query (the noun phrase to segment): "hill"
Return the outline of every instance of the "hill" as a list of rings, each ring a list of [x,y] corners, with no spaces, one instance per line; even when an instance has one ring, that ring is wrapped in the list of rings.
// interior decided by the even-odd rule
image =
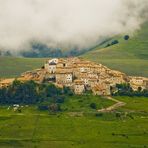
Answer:
[[[119,70],[124,72],[130,75],[147,76],[148,76],[148,23],[144,23],[146,24],[143,24],[142,28],[133,35],[131,36],[129,40],[124,40],[124,36],[118,36],[111,39],[103,43],[92,50],[82,55],[83,58],[94,61],[100,63],[101,63],[113,69]],[[112,46],[106,47],[109,44],[114,40],[118,40],[120,42],[117,44]]]
[[[23,58],[7,57],[0,57],[0,77],[15,77],[26,71],[35,69],[36,68],[40,68],[44,63],[46,59],[42,58]]]

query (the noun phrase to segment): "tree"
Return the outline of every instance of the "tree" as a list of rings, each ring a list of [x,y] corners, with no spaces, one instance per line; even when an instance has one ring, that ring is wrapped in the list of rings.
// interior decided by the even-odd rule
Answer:
[[[147,98],[148,94],[148,90],[144,89],[143,91],[141,87],[138,88],[138,90],[134,91],[130,85],[129,83],[124,83],[122,84],[116,84],[117,92],[113,93],[113,95],[128,96],[146,96]]]
[[[129,38],[129,35],[125,35],[124,38],[125,40],[129,40],[130,36]]]
[[[63,90],[64,94],[66,94],[70,96],[74,95],[73,94],[72,90],[68,87],[64,87]]]
[[[0,91],[0,104],[5,104],[7,100],[7,90],[5,88],[1,88]]]
[[[45,90],[48,98],[49,97],[53,97],[61,94],[62,92],[62,90],[58,88],[54,85],[52,84],[50,84],[46,86],[46,90]]]
[[[64,98],[65,100],[64,96],[60,96],[59,98],[59,95],[56,99],[56,103],[64,103]]]
[[[64,101],[63,91],[61,88],[57,88],[55,85],[51,84],[40,84],[36,83],[33,81],[28,81],[23,83],[17,80],[15,80],[12,85],[11,85],[7,88],[0,88],[0,104],[36,104],[44,102],[53,103],[63,103]],[[69,94],[70,89],[67,89],[68,91],[66,95]]]
[[[44,103],[40,103],[38,106],[38,109],[42,111],[50,110],[49,109],[49,103],[47,102],[42,102]]]
[[[117,40],[113,40],[115,41],[112,41],[111,45],[114,45],[119,43],[119,41]]]

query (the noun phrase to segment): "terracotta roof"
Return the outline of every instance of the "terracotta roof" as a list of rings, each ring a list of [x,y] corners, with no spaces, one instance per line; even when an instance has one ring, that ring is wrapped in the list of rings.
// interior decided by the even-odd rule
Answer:
[[[56,74],[61,74],[72,73],[73,72],[72,69],[66,68],[60,68],[56,70]]]
[[[89,81],[97,81],[99,79],[95,78],[89,78]]]
[[[95,91],[99,91],[106,90],[106,88],[104,84],[98,84],[93,87],[93,88]]]
[[[49,65],[58,65],[54,62],[50,62]]]
[[[135,77],[131,76],[128,78],[132,79],[141,80],[148,80],[148,78],[146,77]]]
[[[21,77],[17,78],[17,80],[25,82],[23,81],[27,81],[31,79],[29,78],[24,77]]]
[[[84,83],[84,81],[80,80],[75,80],[74,83],[78,85],[83,85]]]

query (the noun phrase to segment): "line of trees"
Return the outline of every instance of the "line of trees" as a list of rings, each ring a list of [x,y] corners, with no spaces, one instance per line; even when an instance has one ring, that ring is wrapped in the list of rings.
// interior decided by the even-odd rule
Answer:
[[[106,47],[112,46],[118,44],[120,42],[117,40],[113,40],[112,42],[107,44]],[[125,41],[129,40],[130,36],[128,35],[126,35],[123,37]]]
[[[148,97],[148,90],[144,89],[144,91],[140,86],[137,91],[134,91],[130,85],[129,83],[125,83],[123,84],[116,84],[117,91],[116,89],[115,93],[113,89],[112,94],[112,95],[117,96],[141,96]]]
[[[16,80],[13,83],[13,84],[6,88],[1,88],[0,91],[0,104],[4,105],[19,104],[26,104],[28,105],[33,104],[37,104],[39,107],[39,109],[45,109],[44,107],[46,103],[46,108],[47,106],[50,108],[55,109],[59,109],[59,104],[64,102],[65,96],[72,95],[73,95],[73,93],[70,89],[65,87],[66,88],[60,89],[62,88],[57,88],[55,85],[51,84],[40,84],[36,83],[33,81],[28,81],[24,83]]]

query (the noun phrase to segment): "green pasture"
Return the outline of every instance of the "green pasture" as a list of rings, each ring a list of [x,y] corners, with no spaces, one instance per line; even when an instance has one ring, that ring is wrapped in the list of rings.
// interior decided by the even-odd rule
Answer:
[[[103,148],[144,148],[148,147],[148,109],[147,111],[148,98],[143,98],[118,97],[115,98],[124,101],[129,104],[121,108],[121,112],[131,115],[129,116],[124,116],[121,118],[116,117],[117,112],[98,114],[96,111],[92,112],[85,113],[81,116],[71,116],[72,110],[53,114],[46,112],[38,111],[36,106],[23,107],[22,113],[15,113],[11,107],[8,111],[8,107],[4,106],[0,106],[0,147],[5,148],[21,148],[19,147],[39,148],[91,148],[89,147],[96,148],[96,147]],[[70,106],[72,105],[67,100],[66,104]],[[78,107],[79,111],[79,105],[75,105],[78,103],[71,103]],[[130,112],[133,110],[135,112]]]

